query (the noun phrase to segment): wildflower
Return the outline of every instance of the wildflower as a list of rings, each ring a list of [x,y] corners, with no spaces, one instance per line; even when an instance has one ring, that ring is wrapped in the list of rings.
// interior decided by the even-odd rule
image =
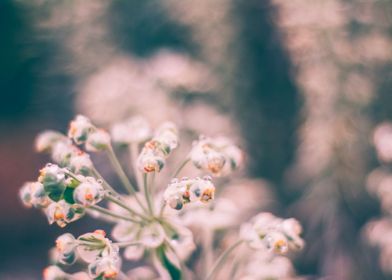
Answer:
[[[74,140],[74,142],[78,145],[85,143],[90,133],[95,130],[95,127],[87,117],[80,115],[78,115],[74,120],[70,122],[70,125],[68,133],[68,137]]]
[[[89,174],[93,167],[93,164],[89,155],[88,154],[81,151],[78,151],[76,154],[72,155],[69,162],[69,166],[70,170],[77,174],[82,174],[86,175]]]
[[[90,263],[94,262],[96,259],[109,256],[112,256],[118,253],[118,248],[112,244],[112,243],[106,236],[105,231],[101,230],[96,230],[96,231],[79,236],[77,240],[79,241],[77,248],[78,255],[82,258],[85,262]]]
[[[103,187],[102,186],[95,178],[91,177],[85,177],[80,185],[77,186],[73,194],[74,202],[84,206],[89,206],[93,205],[97,203],[103,199],[104,191]]]
[[[99,258],[90,264],[88,268],[90,277],[94,279],[100,279],[104,280],[117,279],[117,277],[120,271],[121,261],[119,257],[117,256],[104,256],[106,257]]]
[[[48,206],[50,202],[50,200],[46,194],[44,188],[43,184],[39,182],[26,182],[22,187],[19,192],[19,195],[24,205],[27,207],[44,208]]]
[[[294,219],[286,219],[286,220],[276,217],[270,213],[261,213],[252,218],[251,223],[247,223],[241,226],[241,230],[240,234],[243,239],[247,241],[250,247],[257,249],[267,249],[275,253],[284,254],[290,250],[297,250],[303,248],[304,242],[299,235],[301,233],[302,229],[299,223]]]
[[[77,245],[76,241],[73,235],[68,233],[67,233],[58,237],[56,241],[56,247],[58,255],[58,260],[61,264],[65,264],[68,265],[73,264],[76,260],[76,250],[75,250]]]
[[[51,157],[53,161],[62,166],[68,166],[71,158],[73,155],[81,153],[81,152],[77,147],[72,144],[71,140],[67,139],[63,139],[65,140],[54,142],[51,152]]]
[[[123,144],[140,143],[146,140],[151,137],[151,129],[148,122],[143,117],[139,116],[135,116],[130,118],[126,121],[115,124],[112,128],[111,133],[114,142]]]
[[[221,176],[226,175],[237,168],[241,164],[242,160],[242,152],[237,146],[233,145],[229,139],[223,137],[213,138],[215,139],[201,137],[198,142],[195,143],[192,149],[190,154],[190,158],[195,166],[200,169],[207,171],[216,176]]]
[[[57,223],[59,227],[64,227],[69,223],[74,221],[80,218],[84,213],[84,209],[79,206],[75,205],[71,205],[64,201],[65,200],[61,200],[57,202],[51,202],[47,208],[45,209],[45,213],[48,219],[49,224]]]
[[[45,131],[44,131],[38,135],[35,141],[35,148],[37,152],[51,151],[52,149],[54,144],[55,144],[59,141],[63,141],[66,139],[65,135],[64,135],[59,132],[51,130],[47,130]]]
[[[174,179],[172,181],[168,186],[164,193],[164,199],[169,206],[174,209],[178,210],[182,209],[183,205],[192,202],[198,201],[206,203],[214,198],[215,188],[211,181],[210,177],[205,177],[202,179],[198,177],[194,179],[183,178],[182,180]]]
[[[85,146],[86,150],[92,152],[97,152],[105,150],[109,148],[111,139],[109,134],[105,131],[101,129],[97,129],[89,134],[86,141]]]
[[[44,185],[44,189],[47,194],[52,200],[57,201],[61,198],[65,190],[66,186],[66,178],[64,169],[59,167],[58,165],[48,163],[44,168],[40,170],[40,174],[38,180],[38,181]]]
[[[160,172],[164,166],[165,160],[174,148],[175,149],[178,145],[178,133],[177,129],[174,124],[168,122],[160,126],[155,134],[153,139],[145,143],[144,147],[141,152],[137,160],[137,164],[138,168],[141,172],[147,173],[152,172]]]

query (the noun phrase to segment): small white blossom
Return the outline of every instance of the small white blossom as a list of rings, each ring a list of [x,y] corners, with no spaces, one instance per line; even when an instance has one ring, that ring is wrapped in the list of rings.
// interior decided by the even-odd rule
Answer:
[[[235,169],[241,164],[243,160],[242,151],[236,146],[228,139],[223,137],[213,138],[207,138],[201,137],[199,141],[195,143],[190,153],[190,157],[194,165],[198,168],[205,171],[209,172],[215,176],[222,176],[228,174]]]
[[[168,147],[169,151],[171,151],[176,148],[177,148],[178,144],[178,130],[175,124],[170,122],[165,122],[158,128],[155,134],[154,139],[162,144],[166,147]]]
[[[78,254],[85,262],[90,263],[94,262],[96,259],[104,257],[116,255],[118,252],[118,248],[112,245],[112,243],[106,236],[105,231],[101,230],[96,230],[96,231],[89,233],[84,234],[78,237],[79,245],[78,243],[77,250]]]
[[[121,265],[121,261],[119,257],[117,255],[115,256],[106,256],[98,259],[89,265],[88,270],[89,270],[89,274],[93,279],[97,279],[108,280],[117,279],[118,273],[119,275]]]
[[[73,194],[73,197],[76,203],[77,203],[84,206],[89,206],[94,205],[99,202],[103,199],[104,191],[103,187],[102,186],[95,178],[91,177],[85,177],[80,185],[77,186]]]
[[[56,239],[56,247],[58,255],[58,260],[61,264],[65,264],[68,265],[73,264],[76,260],[76,251],[75,251],[77,244],[75,239],[73,235],[68,233],[67,233],[60,236]]]
[[[68,223],[72,222],[80,218],[83,214],[83,208],[81,208],[76,205],[71,205],[64,201],[65,200],[61,200],[57,202],[51,202],[47,208],[45,209],[45,213],[48,219],[49,224],[57,223],[57,225],[61,227],[65,227]]]
[[[86,141],[85,146],[86,150],[92,152],[97,152],[101,151],[106,150],[110,147],[111,139],[109,133],[101,129],[97,129],[89,134]]]
[[[296,250],[301,249],[304,245],[303,239],[299,236],[302,231],[302,229],[298,222],[294,219],[289,219],[285,220],[277,217],[269,213],[261,213],[252,218],[251,223],[246,223],[241,226],[240,236],[249,244],[249,246],[255,249],[266,249],[275,253],[284,254],[291,250]]]
[[[69,165],[70,170],[77,174],[81,173],[82,174],[87,174],[92,170],[93,166],[90,156],[86,153],[80,151],[76,154],[72,156],[71,156],[68,167]]]
[[[113,126],[111,130],[111,134],[114,142],[125,144],[140,143],[146,140],[151,137],[151,129],[149,124],[146,119],[140,116],[134,116],[123,122],[118,123]]]
[[[23,204],[27,207],[44,208],[48,206],[50,202],[50,200],[46,194],[44,188],[43,184],[39,182],[26,182],[22,187],[19,192],[20,199],[22,200]]]
[[[85,143],[90,133],[95,130],[95,127],[87,117],[80,115],[78,115],[74,120],[70,122],[70,124],[68,132],[68,137],[74,140],[75,143],[79,145]]]
[[[36,137],[35,142],[35,147],[36,151],[41,152],[47,151],[51,151],[53,147],[53,145],[59,141],[63,141],[66,139],[65,135],[64,135],[59,132],[51,130],[47,130],[42,132]]]
[[[178,210],[182,209],[183,205],[192,202],[200,201],[206,203],[214,198],[215,188],[211,181],[209,177],[202,178],[204,179],[198,178],[193,179],[183,178],[182,180],[174,179],[172,181],[168,186],[164,193],[164,199],[169,206],[174,209]]]

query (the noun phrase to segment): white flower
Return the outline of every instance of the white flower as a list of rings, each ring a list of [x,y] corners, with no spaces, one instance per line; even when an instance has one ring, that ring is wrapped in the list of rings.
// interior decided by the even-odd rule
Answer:
[[[19,192],[19,194],[20,198],[25,206],[28,207],[44,208],[48,206],[50,202],[50,200],[46,194],[44,188],[43,184],[39,182],[26,182],[22,187]]]
[[[158,128],[153,139],[159,142],[170,149],[168,150],[171,151],[176,148],[177,148],[178,144],[178,130],[175,124],[171,122],[165,122]]]
[[[114,142],[125,144],[138,143],[145,141],[151,137],[151,129],[146,119],[140,116],[134,116],[123,122],[118,123],[113,126],[111,130],[111,134]]]
[[[53,145],[59,141],[63,141],[66,139],[65,135],[64,135],[59,132],[51,130],[45,130],[38,135],[35,140],[35,148],[37,152],[51,151],[53,146]]]
[[[50,163],[40,170],[40,174],[38,180],[40,182],[45,186],[48,185],[64,185],[65,183],[65,174],[64,169],[55,164],[50,164]]]
[[[93,164],[89,155],[80,151],[76,154],[71,156],[68,167],[75,173],[78,174],[80,173],[83,174],[87,174],[92,170],[93,166]]]
[[[75,202],[81,205],[85,206],[89,206],[94,205],[102,200],[104,195],[104,190],[102,186],[95,178],[91,177],[85,177],[80,185],[78,185],[74,191],[73,196]]]
[[[165,161],[164,157],[163,157],[159,155],[161,153],[155,153],[153,150],[144,148],[142,152],[139,156],[137,162],[137,166],[140,171],[145,173],[154,172],[160,172],[163,167],[164,167]]]
[[[57,141],[57,142],[53,144],[51,152],[51,157],[53,161],[62,166],[67,166],[69,163],[71,157],[75,154],[79,153],[80,151],[77,147],[72,144],[71,140],[67,139],[62,140],[64,141]]]
[[[49,224],[57,223],[60,227],[64,227],[69,223],[74,221],[80,218],[84,213],[83,209],[76,205],[71,205],[64,201],[65,200],[61,200],[57,202],[51,202],[47,208],[45,209],[45,213],[48,219]]]
[[[68,233],[67,233],[60,236],[56,239],[56,247],[58,255],[58,260],[61,264],[65,264],[69,265],[74,263],[76,260],[76,253],[75,249],[77,245],[76,241],[73,235]]]
[[[200,169],[207,171],[216,176],[222,176],[228,174],[239,166],[242,162],[243,158],[241,150],[237,146],[233,145],[229,139],[222,137],[214,138],[207,138],[201,137],[198,142],[195,143],[190,153],[190,157],[195,166]]]
[[[172,262],[175,263],[177,262],[177,256],[182,260],[186,260],[196,248],[192,232],[187,228],[183,226],[178,225],[174,225],[173,228],[175,230],[175,234],[170,237],[169,242],[171,246],[174,250],[176,254],[176,256],[172,256],[170,251],[167,252],[167,256],[172,259]]]
[[[169,206],[174,209],[178,210],[182,209],[183,205],[192,202],[200,201],[206,203],[214,198],[215,188],[208,176],[202,179],[198,177],[194,179],[183,178],[182,180],[174,179],[170,183],[164,193],[164,199]]]
[[[68,137],[74,140],[75,143],[79,145],[85,143],[86,140],[90,133],[95,130],[95,127],[87,117],[80,115],[78,115],[74,120],[70,122],[70,126],[68,132]]]
[[[99,258],[111,256],[118,254],[118,247],[112,245],[112,242],[106,237],[106,233],[102,230],[96,230],[96,231],[89,233],[84,234],[78,237],[78,242],[77,250],[78,254],[85,262],[89,263],[93,262]]]
[[[257,249],[267,249],[275,253],[284,254],[291,250],[296,250],[301,249],[304,245],[303,239],[299,236],[302,231],[302,228],[296,219],[282,219],[275,216],[270,213],[261,213],[252,218],[250,223],[246,223],[241,226],[240,235],[243,240],[247,241],[250,247]]]
[[[86,141],[85,146],[86,150],[92,152],[96,152],[105,150],[109,148],[110,147],[111,139],[109,133],[101,129],[97,129],[89,134]]]
[[[117,279],[118,273],[119,275],[121,265],[121,261],[119,257],[117,255],[113,256],[107,256],[97,259],[97,260],[90,264],[88,268],[90,277],[94,279],[109,280],[113,279]]]

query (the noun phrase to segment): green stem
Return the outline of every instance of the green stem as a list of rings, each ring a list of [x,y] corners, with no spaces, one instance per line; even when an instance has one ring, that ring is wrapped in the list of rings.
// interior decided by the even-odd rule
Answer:
[[[189,161],[190,163],[190,158],[186,158],[181,164],[175,172],[172,177],[173,178],[177,177],[178,175],[181,171],[187,164]]]
[[[136,194],[137,192],[136,188],[132,185],[124,171],[115,154],[111,145],[109,148],[107,149],[107,153],[113,167],[115,171],[119,177],[122,183],[127,190],[130,194],[135,195],[135,198],[137,202],[143,210],[146,210],[144,206]]]
[[[102,180],[102,186],[106,189],[112,194],[116,196],[120,197],[120,196],[117,192],[103,177],[94,166],[91,171],[92,171],[93,176],[100,180]]]
[[[143,174],[143,178],[144,192],[150,215],[153,215],[154,213],[152,204],[150,194],[148,187],[148,173],[144,173],[146,174]]]
[[[90,206],[89,208],[96,211],[108,216],[119,219],[136,223],[140,223],[140,221],[135,219],[133,219],[129,217],[127,217],[114,213],[107,209],[96,205],[92,205],[94,206]]]
[[[240,240],[238,241],[224,251],[215,263],[212,269],[207,275],[206,280],[209,280],[213,279],[214,274],[218,272],[220,268],[224,263],[231,252],[244,242],[243,240]]]
[[[141,242],[135,242],[131,241],[133,242],[116,242],[111,244],[116,245],[121,248],[132,246],[138,246],[142,244]]]
[[[142,214],[138,212],[132,208],[126,205],[125,203],[118,199],[114,197],[107,195],[106,194],[105,198],[110,201],[114,203],[133,214],[143,219],[148,220],[149,218]]]
[[[138,143],[131,143],[130,146],[130,163],[131,167],[133,170],[134,176],[137,183],[137,185],[139,189],[141,188],[142,180],[141,175],[137,167],[137,159],[139,152]]]

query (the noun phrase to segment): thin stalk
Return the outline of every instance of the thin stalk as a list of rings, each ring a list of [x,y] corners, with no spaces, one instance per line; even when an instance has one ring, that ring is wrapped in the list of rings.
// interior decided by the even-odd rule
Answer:
[[[186,158],[181,164],[178,168],[174,173],[172,176],[172,178],[174,178],[178,176],[178,175],[187,164],[189,161],[190,163],[190,158]]]
[[[110,201],[114,203],[133,214],[143,219],[149,220],[148,219],[148,217],[138,212],[132,208],[123,203],[122,201],[114,197],[107,195],[106,194],[105,198]]]
[[[163,201],[163,202],[160,209],[159,216],[161,218],[162,218],[164,210],[166,206],[166,201]]]
[[[244,242],[243,240],[240,240],[238,241],[224,251],[215,263],[212,269],[207,275],[206,280],[209,280],[213,279],[214,274],[218,272],[220,268],[224,263],[231,252]]]
[[[137,185],[138,188],[141,189],[142,180],[141,175],[138,169],[137,168],[137,160],[139,152],[138,143],[131,143],[130,148],[129,146],[130,158],[130,164],[134,174]]]
[[[130,194],[134,194],[138,191],[137,190],[131,183],[116,156],[112,147],[110,145],[109,148],[106,150],[107,152],[108,157],[114,169],[122,183],[126,189]]]
[[[111,145],[107,150],[107,153],[113,167],[115,171],[119,177],[122,183],[127,190],[130,194],[135,195],[135,198],[138,204],[144,209],[145,209],[143,205],[140,200],[136,194],[137,192],[136,188],[132,185],[124,171],[115,154]]]
[[[138,246],[142,244],[141,242],[116,242],[112,244],[115,245],[116,245],[121,248],[132,246]]]
[[[127,217],[114,213],[107,209],[96,205],[95,205],[88,207],[91,209],[111,217],[119,219],[136,223],[140,223],[140,221],[129,217]]]
[[[92,173],[97,179],[102,180],[102,184],[105,189],[106,189],[114,195],[120,197],[120,196],[117,192],[103,177],[98,171],[95,167],[92,167]]]
[[[148,207],[149,213],[152,215],[154,215],[153,207],[152,205],[150,193],[148,187],[148,175],[146,172],[144,175],[143,173],[143,178],[144,192],[146,200]]]
[[[213,231],[211,231],[207,228],[206,227],[203,231],[202,248],[204,262],[205,272],[210,271],[213,260],[213,253],[212,249],[213,243]]]

